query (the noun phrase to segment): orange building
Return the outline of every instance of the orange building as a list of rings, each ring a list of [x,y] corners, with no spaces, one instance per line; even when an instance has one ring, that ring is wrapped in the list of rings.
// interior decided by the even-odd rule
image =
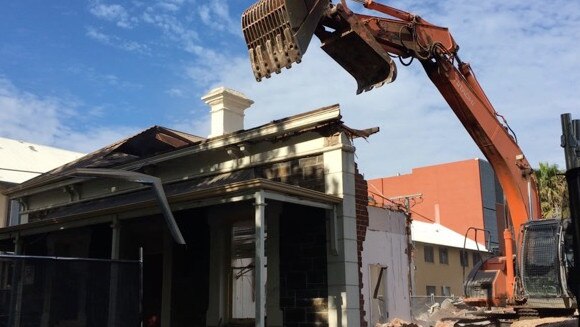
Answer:
[[[440,224],[462,235],[471,227],[483,229],[489,232],[489,237],[485,239],[491,250],[499,248],[502,241],[500,236],[505,226],[505,210],[503,194],[490,165],[487,161],[475,158],[467,160],[424,167],[414,168],[411,173],[390,177],[369,180],[369,195],[380,205],[388,205],[396,202],[411,209],[411,216],[413,220]],[[483,233],[479,233],[477,242],[482,243]],[[470,233],[469,237],[474,239],[474,233]]]

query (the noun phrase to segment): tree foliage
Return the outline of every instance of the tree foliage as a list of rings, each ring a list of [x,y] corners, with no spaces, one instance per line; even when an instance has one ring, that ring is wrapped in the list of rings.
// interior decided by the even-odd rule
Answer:
[[[536,176],[538,181],[538,185],[542,212],[544,218],[564,218],[569,216],[568,199],[567,185],[565,179],[564,172],[560,171],[556,164],[552,164],[540,162],[539,167],[536,171]]]

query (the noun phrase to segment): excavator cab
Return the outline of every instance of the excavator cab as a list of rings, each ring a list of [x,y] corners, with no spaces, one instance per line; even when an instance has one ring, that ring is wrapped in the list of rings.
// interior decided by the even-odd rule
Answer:
[[[357,94],[393,81],[396,76],[396,65],[378,43],[368,29],[355,18],[353,13],[346,7],[345,3],[334,5],[328,0],[260,0],[245,11],[242,17],[242,28],[247,45],[252,68],[257,81],[261,81],[264,77],[269,78],[273,72],[280,73],[283,67],[290,68],[293,63],[300,63],[314,34],[321,40],[323,50],[355,78],[358,85]]]

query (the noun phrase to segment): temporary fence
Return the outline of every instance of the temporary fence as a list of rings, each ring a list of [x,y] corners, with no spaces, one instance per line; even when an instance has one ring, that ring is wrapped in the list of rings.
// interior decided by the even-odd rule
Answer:
[[[64,327],[141,326],[142,273],[142,265],[140,261],[127,261],[73,258],[0,255],[0,327],[30,327],[46,326]]]

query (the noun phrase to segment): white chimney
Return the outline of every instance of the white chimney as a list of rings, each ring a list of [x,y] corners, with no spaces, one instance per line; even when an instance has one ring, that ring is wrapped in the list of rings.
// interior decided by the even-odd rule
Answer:
[[[245,95],[237,91],[223,87],[218,87],[220,88],[213,89],[201,98],[204,102],[210,106],[211,111],[211,132],[209,138],[223,135],[244,129],[244,111],[251,106],[254,102],[246,97]]]

